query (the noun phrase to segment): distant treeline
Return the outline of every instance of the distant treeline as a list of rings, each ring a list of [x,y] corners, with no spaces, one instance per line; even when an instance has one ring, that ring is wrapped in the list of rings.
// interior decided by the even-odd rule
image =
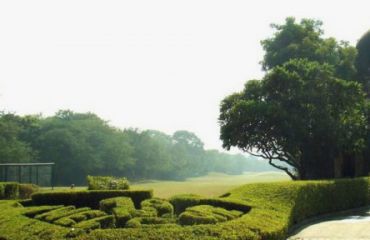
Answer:
[[[54,116],[45,118],[39,115],[21,116],[4,112],[0,116],[0,163],[37,162],[56,162],[55,181],[58,185],[85,184],[86,175],[101,175],[126,176],[131,180],[154,179],[166,179],[179,180],[191,177],[204,175],[210,172],[220,172],[230,174],[239,174],[245,171],[252,171],[275,170],[267,164],[252,157],[246,157],[240,154],[228,154],[213,150],[205,150],[203,142],[193,133],[186,131],[177,131],[171,136],[159,131],[151,130],[126,129],[122,130],[111,126],[104,120],[92,113],[77,113],[67,110],[57,112]]]

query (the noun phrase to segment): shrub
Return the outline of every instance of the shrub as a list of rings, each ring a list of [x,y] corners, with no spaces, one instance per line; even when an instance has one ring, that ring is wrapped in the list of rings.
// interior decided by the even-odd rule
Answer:
[[[158,215],[157,210],[151,207],[145,207],[142,209],[136,210],[130,213],[134,217],[156,217]]]
[[[19,184],[19,198],[24,199],[29,199],[33,193],[39,191],[39,187],[37,185],[31,184]]]
[[[175,218],[171,218],[155,217],[144,217],[140,219],[141,224],[151,225],[164,224],[176,223],[176,219]]]
[[[0,182],[0,199],[17,199],[19,196],[19,184],[15,182]]]
[[[119,207],[127,210],[128,211],[136,210],[133,202],[131,198],[127,197],[114,197],[116,198],[112,198],[101,200],[99,204],[100,206],[100,210],[101,210],[109,214],[112,214],[113,209],[117,207]]]
[[[192,194],[181,194],[171,197],[169,200],[172,205],[173,205],[175,214],[179,214],[182,213],[187,208],[193,206],[199,205],[200,203],[201,196]]]
[[[129,183],[127,179],[125,178],[118,178],[107,176],[87,176],[88,188],[90,190],[125,190],[129,189]]]
[[[91,209],[86,207],[84,208],[72,209],[55,213],[56,214],[52,214],[46,217],[45,216],[45,220],[49,222],[53,222],[61,218],[69,216],[73,214],[75,214],[90,210]]]
[[[114,226],[114,221],[113,216],[109,215],[108,216],[104,216],[96,218],[91,219],[86,221],[83,221],[74,225],[75,228],[79,228],[83,229],[87,231],[99,228],[113,228]]]
[[[141,219],[139,218],[134,218],[128,221],[127,222],[125,226],[125,227],[130,228],[137,228],[141,227]]]
[[[4,184],[0,182],[0,199],[5,199],[5,185]]]
[[[170,202],[174,207],[176,215],[177,214],[184,212],[186,208],[199,205],[211,205],[211,206],[223,208],[229,210],[237,210],[246,213],[252,208],[244,201],[236,199],[224,198],[203,198],[199,196],[195,195],[178,195],[171,198],[170,197]]]
[[[128,221],[132,218],[132,216],[129,210],[125,208],[121,207],[117,207],[113,209],[113,214],[115,219],[115,223],[116,227],[124,227]]]
[[[108,215],[104,212],[99,210],[90,210],[82,212],[73,214],[67,217],[77,222],[80,222],[86,220],[98,217],[104,216]]]
[[[182,225],[208,224],[214,224],[219,222],[223,222],[237,218],[241,216],[244,213],[239,211],[234,210],[230,211],[226,210],[223,208],[215,207],[208,205],[197,205],[199,206],[191,207],[187,208],[186,211],[179,215],[179,223]]]
[[[37,207],[32,207],[28,209],[24,213],[25,216],[32,218],[36,216],[50,211],[58,209],[64,206],[39,206]]]
[[[95,209],[99,209],[99,202],[104,199],[116,197],[130,197],[134,203],[135,207],[139,208],[141,202],[144,200],[152,197],[152,190],[103,190],[105,191],[97,190],[92,191],[65,191],[39,192],[32,195],[32,200],[35,205],[73,205],[77,207],[90,207]]]
[[[161,216],[165,214],[172,214],[174,213],[174,209],[172,205],[166,200],[155,198],[151,198],[153,199],[148,199],[141,202],[141,206],[143,209],[146,208],[150,207],[156,209],[158,216]]]
[[[65,213],[75,209],[75,206],[68,206],[64,207],[58,208],[57,209],[49,211],[39,214],[35,216],[35,219],[46,221],[47,221],[46,218],[51,219],[49,218],[53,218],[53,216],[58,216],[60,214],[65,214]]]
[[[70,227],[75,224],[77,223],[73,220],[67,217],[63,217],[65,218],[61,218],[55,221],[54,220],[54,224],[61,225],[61,226]]]

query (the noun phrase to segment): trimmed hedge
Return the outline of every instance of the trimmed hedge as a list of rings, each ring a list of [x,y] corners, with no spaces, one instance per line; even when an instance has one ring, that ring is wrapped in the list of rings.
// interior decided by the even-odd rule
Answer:
[[[16,182],[0,182],[0,199],[19,199],[17,198],[25,199],[30,198],[31,195],[39,190],[39,186],[32,184],[20,184]]]
[[[181,225],[185,225],[208,224],[215,224],[220,222],[224,222],[230,220],[235,219],[243,215],[243,212],[235,210],[230,211],[223,208],[206,205],[197,205],[199,206],[190,207],[185,210],[185,212],[181,213],[179,217],[179,222]]]
[[[166,214],[172,215],[174,212],[174,208],[171,203],[170,203],[166,200],[161,199],[157,198],[151,198],[153,199],[148,199],[141,202],[141,205],[142,209],[149,208],[154,208],[159,216],[162,216]]]
[[[152,198],[152,190],[103,190],[105,191],[97,190],[90,191],[58,191],[42,192],[36,193],[32,195],[32,200],[35,205],[73,205],[77,207],[90,207],[95,209],[99,209],[99,202],[104,199],[116,197],[130,197],[134,203],[135,207],[139,208],[142,201],[146,199]]]
[[[88,188],[88,190],[128,190],[129,188],[129,183],[127,179],[125,178],[120,178],[105,176],[87,176]]]
[[[174,206],[175,212],[177,214],[179,214],[183,212],[189,207],[191,207],[199,205],[209,205],[211,206],[223,208],[227,210],[235,210],[240,211],[244,213],[247,213],[252,208],[245,202],[240,200],[227,198],[203,198],[197,195],[187,194],[183,194],[181,195],[177,195],[173,197],[169,200],[172,205]]]
[[[29,199],[33,193],[38,192],[40,187],[34,184],[19,184],[19,198],[24,199]]]
[[[135,207],[133,202],[131,198],[127,197],[117,197],[113,198],[105,199],[101,201],[100,200],[99,207],[100,205],[100,210],[105,212],[109,214],[112,214],[114,208],[118,207],[128,210],[126,211],[131,211],[135,210]]]
[[[89,231],[94,229],[103,228],[113,228],[114,226],[114,220],[113,216],[109,215],[108,216],[104,216],[96,218],[91,219],[86,221],[83,221],[74,225],[75,228],[79,228],[85,230],[85,231]]]
[[[0,199],[17,199],[19,196],[19,184],[16,182],[0,182]]]
[[[63,206],[59,205],[61,206],[56,205],[58,206],[41,206],[28,208],[24,215],[28,217],[33,218],[37,215],[45,213],[63,207]]]

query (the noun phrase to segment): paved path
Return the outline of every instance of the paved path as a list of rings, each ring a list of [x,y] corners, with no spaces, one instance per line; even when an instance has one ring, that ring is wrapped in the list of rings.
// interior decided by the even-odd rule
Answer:
[[[365,239],[370,240],[370,206],[369,208],[343,216],[337,217],[329,217],[320,221],[317,221],[308,225],[309,226],[304,226],[294,232],[288,239],[291,240],[350,240],[363,240]]]

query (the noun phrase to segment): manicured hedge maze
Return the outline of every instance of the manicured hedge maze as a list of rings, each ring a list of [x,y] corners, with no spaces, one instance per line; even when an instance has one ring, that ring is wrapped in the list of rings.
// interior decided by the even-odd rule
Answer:
[[[219,198],[205,198],[194,195],[179,195],[166,200],[153,198],[150,191],[94,191],[86,191],[43,193],[34,194],[31,200],[21,202],[12,200],[0,201],[0,239],[12,240],[61,239],[73,238],[77,240],[132,240],[136,239],[145,240],[189,240],[193,239],[202,240],[279,240],[286,239],[289,228],[307,218],[322,214],[364,206],[370,204],[370,182],[369,178],[350,179],[323,181],[297,181],[274,183],[247,184],[224,194]]]
[[[59,192],[39,193],[32,195],[32,204],[27,202],[27,205],[37,205],[46,202],[58,205],[54,206],[35,206],[24,212],[25,216],[41,221],[66,227],[77,229],[76,233],[88,232],[95,229],[116,228],[136,228],[155,225],[166,225],[166,224],[179,225],[216,224],[214,223],[224,222],[238,218],[249,211],[250,207],[241,201],[216,198],[203,198],[193,195],[186,195],[176,196],[171,199],[171,202],[163,199],[153,198],[151,191],[134,191],[81,191]],[[60,205],[62,203],[75,203],[75,205]],[[119,197],[105,198],[108,196],[115,196],[119,194]],[[174,211],[174,205],[178,211],[176,215]],[[90,208],[99,206],[99,210]],[[98,199],[103,199],[97,204]]]

